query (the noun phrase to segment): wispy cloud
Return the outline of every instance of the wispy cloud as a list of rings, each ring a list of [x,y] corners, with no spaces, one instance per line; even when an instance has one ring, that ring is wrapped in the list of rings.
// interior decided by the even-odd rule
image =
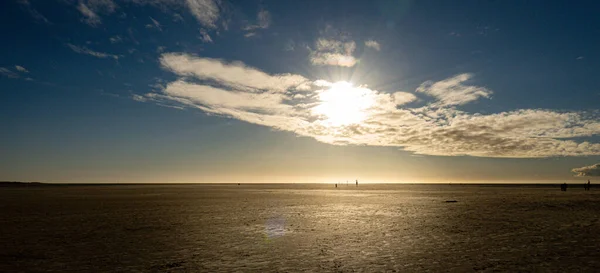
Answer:
[[[14,72],[9,69],[4,67],[0,67],[0,75],[2,75],[9,78],[19,78],[19,75],[15,72]]]
[[[576,173],[576,176],[600,176],[600,163],[598,163],[596,164],[572,169],[572,172]]]
[[[257,24],[259,28],[265,29],[269,27],[271,23],[271,16],[269,12],[269,11],[263,9],[258,12],[257,17],[258,24]]]
[[[416,91],[435,97],[440,105],[461,105],[476,100],[480,97],[489,98],[493,92],[483,87],[474,86],[465,84],[473,75],[465,73],[437,82],[427,81],[419,86]]]
[[[158,30],[162,32],[162,27],[160,23],[159,21],[158,23],[158,21],[151,17],[149,17],[152,23],[153,24],[147,24],[146,27],[149,28],[153,28]]]
[[[118,35],[112,37],[110,37],[109,40],[112,44],[119,43],[123,41],[122,37]]]
[[[583,141],[577,142],[573,138],[600,135],[600,118],[581,113],[534,109],[524,109],[492,114],[470,113],[455,108],[488,95],[492,92],[480,86],[467,85],[470,74],[463,74],[443,80],[426,84],[419,92],[432,95],[434,100],[422,106],[407,108],[408,103],[418,100],[413,92],[401,92],[390,93],[371,89],[365,86],[353,86],[347,83],[332,83],[322,80],[309,80],[299,75],[289,74],[272,75],[238,62],[228,63],[221,60],[204,58],[178,53],[168,53],[161,56],[161,65],[181,78],[137,99],[181,107],[196,108],[209,113],[221,115],[310,137],[322,142],[339,145],[358,145],[395,146],[418,154],[448,156],[466,155],[482,157],[502,157],[525,158],[564,156],[600,155],[600,144]],[[448,98],[442,93],[451,93]]]
[[[336,40],[320,38],[315,43],[315,49],[310,52],[310,60],[313,65],[321,65],[338,66],[351,67],[355,65],[357,61],[355,57],[352,55],[356,47],[356,43],[353,41],[344,42]]]
[[[17,1],[21,6],[21,7],[29,13],[33,18],[39,22],[41,22],[47,24],[51,24],[51,22],[44,16],[34,8],[33,7],[29,1],[30,0],[19,0]]]
[[[148,100],[145,97],[140,95],[134,94],[132,97],[133,100],[141,102],[145,102]]]
[[[15,65],[14,68],[17,71],[14,71],[8,68],[2,67],[0,67],[0,75],[6,77],[15,79],[20,78],[29,72],[25,67],[17,65]],[[24,79],[28,81],[32,81],[33,79],[29,77],[25,77]]]
[[[118,61],[119,57],[118,55],[117,55],[106,53],[95,51],[83,46],[82,47],[67,43],[66,45],[72,50],[77,53],[82,54],[93,56],[99,58],[112,58]]]
[[[293,39],[292,41],[291,39],[289,40],[285,43],[285,45],[283,49],[285,51],[294,51],[296,46],[296,44]]]
[[[77,7],[78,11],[84,16],[84,20],[88,25],[95,26],[101,23],[101,21],[100,17],[85,4],[82,2],[80,2]]]
[[[212,43],[213,41],[211,37],[205,29],[200,29],[200,37],[199,37],[203,42],[208,43]]]
[[[25,73],[29,73],[29,71],[25,68],[23,66],[15,65],[15,69],[20,72]]]
[[[256,23],[247,25],[242,28],[243,30],[252,31],[256,30],[257,29],[266,29],[270,26],[271,22],[271,16],[269,12],[269,11],[262,9],[258,12],[257,16]]]
[[[96,26],[102,23],[101,17],[99,15],[100,13],[107,14],[111,14],[116,10],[117,6],[113,0],[80,0],[77,5],[77,10],[84,16],[83,21],[91,26]]]
[[[205,58],[201,58],[186,54],[174,53],[166,53],[161,56],[160,61],[162,67],[176,74],[184,76],[193,76],[201,80],[206,80],[219,82],[220,84],[243,90],[253,89],[260,90],[268,90],[282,92],[292,87],[300,85],[308,81],[306,78],[298,75],[288,74],[270,75],[257,69],[249,67],[240,62],[228,63],[218,59]]]
[[[264,29],[266,29],[270,26],[271,22],[271,17],[270,13],[266,10],[262,9],[258,12],[256,22],[253,24],[248,23],[241,29],[247,32],[243,36],[247,38],[253,37],[257,35],[259,30]]]
[[[380,45],[377,41],[373,40],[367,40],[369,41],[365,41],[365,46],[369,48],[371,48],[377,51],[380,51],[381,49]]]
[[[184,10],[192,14],[195,19],[206,29],[217,29],[219,20],[221,15],[221,0],[123,0],[128,4],[144,6],[148,5],[159,9],[164,12],[173,16],[175,21],[182,21],[183,17],[178,13]],[[113,14],[119,7],[114,0],[77,0],[75,6],[82,16],[82,21],[91,26],[96,27],[103,23],[103,16]],[[159,21],[150,16],[150,23],[146,24],[146,27],[163,31],[163,26]],[[71,4],[76,1],[70,0]],[[264,24],[264,18],[261,22]]]
[[[87,1],[88,6],[92,8],[93,10],[97,10],[102,12],[111,13],[115,11],[117,7],[117,6],[113,0],[85,0],[86,3]],[[84,0],[79,1],[84,2]]]
[[[186,4],[189,10],[194,16],[200,24],[207,28],[216,28],[216,23],[219,17],[219,8],[217,0],[186,0]]]

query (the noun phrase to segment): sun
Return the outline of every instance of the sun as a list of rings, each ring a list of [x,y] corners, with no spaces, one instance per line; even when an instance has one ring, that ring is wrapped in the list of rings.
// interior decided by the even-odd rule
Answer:
[[[324,123],[330,126],[342,126],[354,124],[358,124],[365,120],[367,116],[366,110],[374,104],[374,101],[369,90],[365,88],[355,87],[349,82],[342,81],[331,84],[329,89],[321,91],[318,96],[319,104],[312,109],[314,114],[325,117]]]

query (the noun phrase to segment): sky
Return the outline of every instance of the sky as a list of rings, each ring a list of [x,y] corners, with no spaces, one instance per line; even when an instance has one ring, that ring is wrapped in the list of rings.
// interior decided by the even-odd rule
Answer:
[[[143,0],[9,0],[0,2],[0,117],[0,180],[81,183],[293,182],[333,183],[347,180],[369,182],[526,182],[584,180],[600,175],[600,53],[600,2],[592,1],[432,1],[384,0],[361,1]]]

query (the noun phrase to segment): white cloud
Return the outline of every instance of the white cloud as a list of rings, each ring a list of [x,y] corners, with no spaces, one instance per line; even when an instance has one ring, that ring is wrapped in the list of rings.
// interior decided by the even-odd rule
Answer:
[[[162,55],[160,59],[161,65],[166,69],[183,76],[194,76],[203,80],[213,80],[229,86],[245,89],[249,88],[263,90],[270,90],[282,92],[302,84],[308,80],[302,76],[289,74],[270,75],[257,69],[246,66],[240,62],[226,63],[222,60],[206,58],[200,58],[186,54],[168,53]]]
[[[266,10],[262,9],[264,10],[260,10],[257,16],[257,19],[259,28],[265,29],[269,27],[271,22],[271,17],[270,13]]]
[[[186,3],[189,10],[194,16],[204,27],[209,28],[216,28],[216,23],[219,17],[219,8],[216,0],[186,0]]]
[[[20,72],[25,73],[29,73],[29,71],[25,68],[21,66],[17,65],[15,65],[15,69]]]
[[[222,108],[226,109],[245,110],[251,110],[255,109],[264,112],[273,113],[284,110],[290,107],[281,103],[284,98],[284,94],[265,92],[260,93],[237,91],[229,91],[207,85],[189,83],[179,80],[168,84],[164,90],[164,93],[170,96],[187,99],[192,102],[204,105],[209,105],[216,109]]]
[[[407,103],[415,101],[417,98],[414,94],[405,92],[397,92],[393,94],[394,98],[394,102],[398,105],[403,105]]]
[[[600,123],[593,119],[582,119],[579,113],[561,113],[545,110],[521,110],[488,115],[468,113],[450,108],[438,108],[424,107],[419,109],[411,109],[415,115],[424,121],[421,125],[411,128],[411,134],[397,139],[402,142],[409,143],[404,149],[420,154],[439,155],[467,155],[485,157],[521,157],[526,158],[560,156],[576,156],[600,154],[600,145],[587,142],[578,142],[562,139],[589,135],[600,134]]]
[[[428,81],[420,85],[415,91],[425,93],[438,99],[440,105],[461,105],[476,100],[480,97],[489,98],[492,92],[482,87],[465,85],[464,83],[473,77],[471,74],[466,73],[457,75],[451,78],[436,82]]]
[[[208,43],[212,43],[213,41],[211,37],[205,29],[200,29],[200,32],[201,36],[199,37],[203,42]]]
[[[132,97],[133,100],[141,102],[145,102],[149,100],[143,96],[135,94]]]
[[[126,3],[143,6],[147,5],[152,6],[172,16],[174,21],[183,21],[183,17],[179,13],[184,10],[192,14],[197,21],[206,29],[216,29],[218,26],[218,22],[221,15],[221,0],[119,0]],[[111,0],[77,0],[76,5],[77,10],[83,15],[83,21],[91,26],[96,27],[102,23],[102,16],[113,14],[118,8],[117,1]],[[146,24],[146,28],[154,28],[162,31],[163,25],[155,19],[150,17],[151,23]],[[65,0],[72,3],[75,0]]]
[[[352,56],[336,53],[317,53],[312,54],[310,58],[312,64],[317,65],[339,66],[348,67],[353,67],[356,63],[356,59]]]
[[[183,21],[183,17],[179,14],[183,11],[189,12],[204,29],[215,29],[219,26],[218,22],[221,15],[221,0],[119,0],[123,3],[144,6],[151,6],[171,15],[174,21]],[[102,23],[102,17],[113,13],[119,8],[115,0],[77,0],[75,5],[77,9],[83,17],[83,21],[91,26],[96,27]],[[162,31],[163,26],[159,21],[150,16],[150,23],[146,24],[146,28],[153,28]],[[76,0],[63,0],[72,3]],[[263,16],[262,19],[268,18]],[[259,22],[265,23],[264,20]],[[122,12],[122,16],[126,15]]]
[[[330,39],[319,38],[315,43],[315,50],[310,52],[310,60],[313,65],[321,65],[338,66],[351,67],[355,65],[357,61],[352,55],[356,47],[355,41],[344,42]]]
[[[9,69],[2,67],[0,67],[0,75],[2,75],[9,78],[19,78],[19,76],[18,74],[14,72]]]
[[[112,44],[119,43],[123,41],[122,37],[121,37],[117,35],[115,36],[109,38],[109,39]]]
[[[117,7],[117,6],[113,0],[86,0],[88,6],[93,10],[103,12],[109,14],[115,11]],[[85,1],[80,1],[83,2]]]
[[[317,40],[315,44],[317,52],[318,51],[329,51],[342,53],[347,54],[352,54],[356,47],[356,45],[354,41],[347,42],[343,42],[335,40],[330,40],[321,38]]]
[[[576,176],[600,176],[600,163],[598,163],[590,166],[586,166],[572,169],[572,172],[576,173]]]
[[[84,22],[91,26],[95,26],[100,25],[102,21],[99,13],[107,14],[111,14],[116,10],[117,6],[112,0],[80,0],[77,6],[77,10],[84,16]]]
[[[84,20],[88,25],[95,26],[101,23],[101,21],[100,17],[85,4],[81,1],[77,7],[77,8],[84,17]]]
[[[149,5],[161,10],[162,11],[168,13],[173,17],[173,21],[176,22],[184,21],[183,16],[179,13],[183,10],[190,12],[203,27],[210,29],[217,28],[217,22],[220,16],[220,11],[219,6],[222,0],[121,0],[141,6]]]
[[[72,50],[77,53],[82,54],[93,56],[99,58],[112,58],[118,61],[119,57],[118,55],[94,51],[85,47],[80,47],[69,43],[65,44]]]
[[[161,22],[159,22],[153,18],[151,17],[149,17],[152,23],[153,24],[149,24],[145,26],[148,28],[154,28],[162,32],[162,27],[160,23]]]
[[[365,41],[365,46],[369,48],[376,49],[374,50],[380,51],[381,49],[380,45],[377,41],[373,40],[367,40],[369,41]]]
[[[253,31],[257,29],[266,29],[270,26],[271,20],[271,16],[269,12],[266,10],[262,9],[258,12],[257,17],[257,19],[256,24],[248,25],[242,28],[244,30],[249,31]]]
[[[171,107],[197,108],[203,111],[310,137],[322,142],[338,145],[358,145],[395,146],[417,154],[447,156],[465,155],[483,157],[535,158],[540,157],[600,155],[600,143],[572,140],[577,137],[587,137],[600,135],[600,119],[596,116],[573,112],[561,112],[537,109],[526,109],[490,114],[471,113],[456,109],[461,104],[488,96],[492,92],[482,87],[467,85],[468,74],[463,74],[440,81],[428,83],[419,91],[436,97],[434,102],[418,107],[407,107],[407,103],[417,100],[415,94],[407,92],[388,93],[346,83],[333,83],[322,80],[311,81],[299,75],[287,74],[272,75],[238,62],[227,63],[221,60],[196,57],[185,54],[162,54],[160,61],[163,67],[181,78],[135,100],[147,100]]]

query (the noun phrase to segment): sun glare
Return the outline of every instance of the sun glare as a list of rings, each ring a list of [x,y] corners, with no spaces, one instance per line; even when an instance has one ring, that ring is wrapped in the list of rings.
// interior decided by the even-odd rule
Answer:
[[[331,126],[340,126],[360,123],[366,118],[366,114],[365,110],[373,105],[373,98],[371,97],[368,89],[357,87],[353,87],[351,83],[345,82],[336,82],[328,89],[322,91],[319,95],[320,104],[313,108],[313,113],[324,116],[326,118],[324,122]]]

